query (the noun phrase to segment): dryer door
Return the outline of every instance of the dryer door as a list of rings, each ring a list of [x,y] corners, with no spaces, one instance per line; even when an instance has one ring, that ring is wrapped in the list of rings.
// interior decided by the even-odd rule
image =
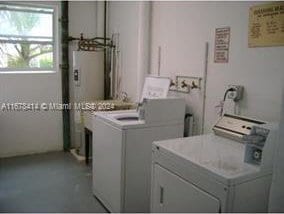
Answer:
[[[167,213],[171,212],[176,213],[184,213],[182,212],[191,213],[191,212],[196,213],[200,212],[205,213],[211,212],[218,213],[220,210],[220,203],[218,199],[212,196],[200,189],[194,185],[186,181],[180,177],[163,168],[156,164],[155,164],[154,168],[154,172],[152,190],[152,201],[151,212],[157,213],[160,212]]]

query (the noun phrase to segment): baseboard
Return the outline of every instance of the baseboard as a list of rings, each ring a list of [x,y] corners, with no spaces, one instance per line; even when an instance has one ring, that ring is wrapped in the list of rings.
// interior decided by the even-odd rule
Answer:
[[[0,158],[8,158],[22,156],[28,155],[41,154],[50,152],[54,152],[63,151],[63,148],[59,148],[55,149],[46,150],[38,151],[27,151],[23,152],[9,153],[0,155]]]

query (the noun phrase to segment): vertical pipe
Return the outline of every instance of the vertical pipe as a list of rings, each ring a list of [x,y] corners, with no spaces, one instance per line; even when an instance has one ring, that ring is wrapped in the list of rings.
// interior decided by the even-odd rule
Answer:
[[[205,118],[205,112],[206,96],[206,89],[207,81],[208,65],[208,54],[209,44],[210,43],[206,42],[205,47],[205,51],[204,68],[203,85],[203,94],[202,111],[202,119],[201,130],[201,134],[204,134]]]
[[[61,32],[62,54],[61,72],[62,88],[62,100],[63,104],[68,104],[69,102],[69,54],[68,39],[69,35],[68,28],[68,1],[62,1],[61,4]],[[64,151],[68,151],[70,148],[70,116],[69,111],[68,109],[64,109],[62,110],[63,122],[63,145]]]
[[[110,97],[113,99],[115,99],[115,79],[114,64],[114,58],[115,50],[114,48],[110,48],[110,75],[111,76],[110,81]]]
[[[157,75],[160,76],[161,62],[161,46],[159,46],[158,49],[158,68]]]
[[[105,47],[104,52],[104,90],[104,97],[105,99],[109,99],[110,95],[110,81],[109,70],[107,60],[107,50]],[[107,1],[104,1],[104,44],[106,48],[107,26]]]

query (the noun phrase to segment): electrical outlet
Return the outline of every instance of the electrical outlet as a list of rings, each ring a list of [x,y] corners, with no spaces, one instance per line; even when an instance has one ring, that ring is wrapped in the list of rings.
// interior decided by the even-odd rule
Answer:
[[[234,88],[236,90],[228,92],[227,98],[229,99],[233,99],[236,102],[242,99],[243,95],[243,93],[244,87],[239,85],[230,85],[229,84],[228,89],[230,88]]]
[[[188,93],[193,89],[200,89],[201,87],[201,78],[199,77],[195,77],[181,76],[177,76],[176,79],[177,87],[177,91],[179,92]]]

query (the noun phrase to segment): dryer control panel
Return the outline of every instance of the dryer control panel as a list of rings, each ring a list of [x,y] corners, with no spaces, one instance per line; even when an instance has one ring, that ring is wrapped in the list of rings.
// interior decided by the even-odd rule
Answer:
[[[236,115],[225,114],[218,122],[214,125],[213,130],[216,135],[236,141],[245,144],[245,149],[244,162],[256,165],[261,165],[261,168],[266,169],[272,169],[275,139],[277,135],[278,125],[274,123],[269,123],[262,121],[240,116]]]
[[[262,161],[262,155],[265,143],[269,134],[270,130],[262,127],[254,126],[250,134],[243,137],[243,142],[246,143],[245,156],[245,162],[253,164],[260,165]]]
[[[214,125],[213,130],[215,134],[223,137],[235,140],[241,142],[243,142],[243,137],[250,134],[254,126],[257,126],[265,124],[265,122],[258,120],[253,119],[236,115],[224,114],[224,116]]]

